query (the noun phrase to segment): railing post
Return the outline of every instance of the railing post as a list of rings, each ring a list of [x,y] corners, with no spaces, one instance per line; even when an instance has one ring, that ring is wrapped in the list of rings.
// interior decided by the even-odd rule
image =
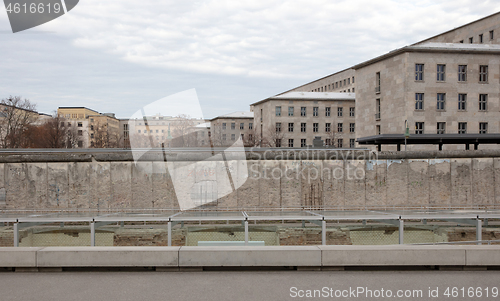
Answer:
[[[324,219],[322,222],[322,245],[326,245],[326,222]]]
[[[92,220],[92,222],[90,222],[90,232],[91,246],[94,247],[95,245],[95,224]]]
[[[400,217],[399,222],[399,244],[404,244],[404,222]]]
[[[168,224],[168,246],[171,246],[172,244],[172,228],[171,221],[169,221]]]
[[[18,223],[14,223],[14,247],[19,247],[19,234]]]
[[[248,224],[248,220],[245,220],[244,225],[245,223],[245,246],[248,246],[249,238]]]
[[[482,220],[478,219],[477,218],[476,231],[476,239],[477,241],[481,241],[482,239]],[[483,243],[479,242],[476,244],[480,245]]]

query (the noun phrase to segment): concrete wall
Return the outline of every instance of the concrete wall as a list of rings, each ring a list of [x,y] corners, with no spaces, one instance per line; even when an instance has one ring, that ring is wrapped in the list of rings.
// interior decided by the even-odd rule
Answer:
[[[354,160],[255,160],[246,162],[249,176],[241,187],[213,203],[214,209],[262,207],[277,208],[326,207],[332,208],[394,206],[465,206],[482,205],[491,207],[500,205],[500,160],[493,152],[490,157],[479,157],[480,152],[462,153],[478,157],[460,158],[459,154],[451,153],[449,158],[432,159],[433,153],[424,153],[421,157],[402,152],[398,154],[381,154],[377,157]],[[38,162],[20,163],[0,163],[0,188],[6,188],[6,202],[3,209],[49,209],[53,210],[72,209],[103,209],[179,208],[173,183],[176,178],[188,188],[196,183],[196,179],[188,179],[179,173],[169,173],[165,162],[149,161],[135,163],[126,161],[98,162],[86,162],[42,163]],[[229,166],[235,166],[240,174],[244,174],[244,161],[228,161]],[[398,155],[407,159],[396,159]]]

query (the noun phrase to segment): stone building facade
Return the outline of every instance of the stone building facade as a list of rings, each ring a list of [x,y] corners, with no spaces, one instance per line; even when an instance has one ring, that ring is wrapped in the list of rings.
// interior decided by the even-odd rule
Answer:
[[[324,145],[342,148],[355,147],[356,127],[355,118],[356,114],[354,93],[314,92],[289,92],[260,101],[251,105],[254,112],[256,128],[256,132],[260,138],[262,146],[299,148],[313,145],[313,139],[317,137],[324,141]]]
[[[254,128],[254,112],[249,112],[239,111],[214,118],[210,120],[210,130],[211,144],[216,147],[219,146],[226,146],[233,145],[240,136],[245,146],[255,146],[256,138]]]

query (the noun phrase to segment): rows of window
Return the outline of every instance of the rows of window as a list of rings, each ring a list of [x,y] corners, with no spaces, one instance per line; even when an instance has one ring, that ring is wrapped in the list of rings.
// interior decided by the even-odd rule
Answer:
[[[436,129],[436,133],[439,134],[445,134],[446,132],[446,122],[437,122]],[[458,134],[466,134],[467,132],[467,122],[460,122],[459,121],[457,130]],[[424,134],[424,122],[415,122],[415,134]],[[479,125],[479,134],[487,134],[488,132],[488,123],[486,122],[480,122]]]
[[[446,93],[436,93],[436,110],[441,111],[446,111],[446,104],[447,100]],[[478,111],[484,112],[488,110],[488,94],[479,94],[478,101]],[[457,105],[458,111],[467,111],[467,94],[463,93],[458,93]],[[415,110],[424,110],[424,93],[415,93]],[[378,101],[378,107],[380,106]]]
[[[353,76],[324,86],[313,89],[311,92],[324,92],[333,91],[333,90],[348,86],[355,83],[355,77]],[[350,93],[351,89],[347,89],[343,91],[340,92],[346,92]],[[352,93],[353,92],[355,92],[355,88],[352,88]]]
[[[275,146],[277,147],[281,147],[286,146],[292,148],[295,147],[295,139],[276,139],[275,142]],[[341,138],[336,139],[326,138],[325,141],[325,145],[328,146],[335,146],[335,139],[336,141],[336,146],[339,148],[345,147],[343,145],[343,139]],[[300,139],[300,147],[307,147],[307,139]],[[352,139],[349,139],[349,147],[354,149],[355,145],[355,139],[350,138]],[[286,143],[287,141],[287,145],[283,144]]]
[[[485,40],[484,34],[479,34],[478,37],[478,43],[483,43]],[[494,30],[490,30],[488,34],[489,38],[490,41],[494,40]],[[475,41],[474,37],[469,37],[468,40],[470,44],[473,44]],[[460,43],[464,43],[464,40],[461,40]]]
[[[446,64],[436,64],[436,82],[445,82],[447,77],[447,71]],[[457,78],[458,82],[468,82],[468,65],[458,65],[457,74]],[[479,83],[486,84],[488,83],[488,65],[479,65],[479,77],[478,79]],[[415,81],[424,81],[425,75],[425,64],[415,64]],[[376,86],[380,88],[380,73],[377,73]]]
[[[245,127],[245,123],[239,123],[239,129],[241,130],[245,130],[246,128],[250,130],[254,129],[253,128],[253,123],[248,123],[247,127],[246,125]],[[228,124],[223,122],[221,126],[222,130],[227,130],[228,126]],[[236,123],[232,122],[234,123],[230,123],[230,128],[231,130],[235,130],[236,128]]]
[[[312,123],[312,130],[315,134],[316,133],[320,132],[320,127],[319,123]],[[332,123],[325,123],[324,126],[324,132],[329,133],[332,131]],[[307,131],[307,123],[300,123],[300,132],[302,133],[306,133]],[[275,129],[277,133],[282,132],[282,123],[278,121],[275,125]],[[337,123],[337,132],[340,133],[344,132],[344,128],[343,123]],[[295,124],[293,123],[288,123],[288,132],[294,132]],[[349,132],[354,134],[355,130],[355,123],[350,123],[349,126]]]
[[[282,116],[282,107],[280,106],[276,106],[275,109],[275,116],[279,117]],[[294,117],[295,115],[295,111],[293,106],[289,106],[288,109],[288,116],[290,117]],[[306,117],[307,115],[307,107],[301,107],[300,110],[300,116],[302,117]],[[319,107],[313,107],[312,113],[313,117],[318,117],[319,115]],[[331,111],[331,107],[325,107],[325,117],[331,117],[332,112]],[[338,107],[337,110],[337,117],[343,117],[343,107]],[[349,117],[355,117],[355,107],[350,107],[349,110]]]

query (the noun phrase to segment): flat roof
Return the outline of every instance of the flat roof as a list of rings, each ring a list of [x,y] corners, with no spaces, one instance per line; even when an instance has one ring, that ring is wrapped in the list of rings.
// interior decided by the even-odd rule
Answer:
[[[247,119],[250,118],[254,118],[254,112],[246,111],[239,111],[235,112],[219,116],[216,117],[211,119],[211,121],[218,119],[232,119],[243,118]]]
[[[500,134],[411,134],[406,140],[406,144],[432,144],[436,145],[443,144],[500,144]],[[376,145],[399,144],[405,144],[405,138],[404,134],[383,134],[380,135],[358,138],[357,142],[362,145]]]
[[[335,101],[333,100],[342,101],[355,101],[355,93],[350,93],[328,92],[290,92],[282,94],[276,96],[270,97],[252,104],[250,105],[256,105],[267,101],[276,100],[322,100]]]

